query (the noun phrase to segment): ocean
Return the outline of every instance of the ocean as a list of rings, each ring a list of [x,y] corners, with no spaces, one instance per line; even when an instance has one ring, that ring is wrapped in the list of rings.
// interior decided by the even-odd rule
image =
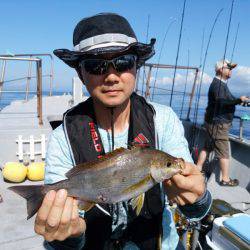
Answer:
[[[192,108],[190,114],[190,120],[195,122],[198,124],[203,124],[205,110],[207,103],[207,96],[205,95],[200,96],[198,112],[195,112],[197,105],[198,101],[196,97],[194,97],[193,102]],[[177,114],[180,118],[185,119],[187,115],[189,103],[189,98],[190,97],[186,96],[183,103],[183,95],[179,94],[173,95],[172,104],[172,108]],[[22,100],[25,98],[25,94],[15,93],[2,93],[2,96],[0,100],[0,110],[11,103],[11,101],[16,100]],[[165,94],[166,95],[155,95],[152,101],[165,105],[169,105],[170,96]],[[236,109],[235,116],[241,117],[246,114],[250,115],[250,107],[243,107],[237,104]],[[243,125],[243,137],[250,140],[250,121],[246,121]],[[232,127],[230,133],[235,134],[233,135],[239,136],[239,119],[234,119]],[[53,93],[53,95],[61,95],[66,92],[58,91]],[[50,93],[44,90],[43,95],[47,95]],[[32,96],[30,93],[30,97]]]

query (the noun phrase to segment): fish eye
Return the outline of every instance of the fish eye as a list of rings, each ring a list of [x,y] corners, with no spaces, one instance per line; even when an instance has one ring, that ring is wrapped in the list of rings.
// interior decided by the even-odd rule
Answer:
[[[167,164],[167,167],[170,167],[171,165],[171,163],[169,161]]]

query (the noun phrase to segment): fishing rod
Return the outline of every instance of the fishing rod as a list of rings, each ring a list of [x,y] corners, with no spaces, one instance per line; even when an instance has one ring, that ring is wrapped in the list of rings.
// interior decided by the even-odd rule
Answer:
[[[227,32],[226,36],[225,47],[223,57],[223,61],[225,61],[226,54],[228,45],[228,42],[230,30],[231,25],[232,15],[234,7],[234,0],[232,0],[231,5],[230,13],[229,18]],[[215,114],[216,109],[217,111],[218,104],[216,101],[215,106],[213,117]],[[214,135],[214,131],[215,125],[213,122],[212,128],[212,132]],[[218,94],[219,94],[221,90],[221,83],[219,87]],[[217,130],[216,128],[215,137],[218,131],[218,128]],[[197,122],[197,115],[196,117],[196,124]],[[195,123],[195,127],[196,129],[196,125]],[[224,69],[223,67],[222,70]],[[199,98],[200,100],[200,95]]]
[[[181,107],[180,118],[182,118],[182,115],[184,103],[186,93],[186,89],[187,85],[188,75],[189,69],[187,68],[185,80],[184,92],[183,94],[182,103]],[[189,60],[190,51],[188,48],[188,57],[187,64],[189,68],[189,63],[190,65]]]
[[[197,117],[199,104],[201,88],[202,83],[204,74],[204,69],[205,69],[208,52],[210,45],[211,40],[214,30],[214,29],[219,17],[221,14],[223,10],[224,9],[220,9],[217,14],[213,23],[209,36],[208,40],[204,57],[202,67],[201,75],[199,83],[199,87],[197,95],[197,99],[194,111],[195,111],[194,116],[194,120],[195,126],[193,126],[194,132],[193,130],[193,135],[191,139],[191,145],[194,146],[194,141],[196,129],[197,121]]]
[[[200,54],[200,59],[199,70],[202,66],[202,58],[203,52],[204,42],[205,32],[205,28],[203,28],[202,37],[201,49]]]
[[[150,14],[148,14],[147,23],[146,39],[145,43],[147,44],[149,33],[150,19]],[[143,77],[142,86],[141,93],[143,96],[145,82],[145,78],[146,74],[145,69],[145,64],[143,67]]]
[[[235,36],[233,48],[230,60],[230,62],[232,62],[235,49],[238,36],[239,27],[240,25],[240,21],[237,26],[236,35]]]
[[[186,6],[186,0],[184,0],[183,8],[182,13],[181,25],[180,30],[178,42],[177,52],[175,64],[174,70],[174,74],[172,86],[170,100],[170,108],[172,104],[172,102],[173,93],[175,82],[176,72],[177,68],[179,53],[180,48],[180,44],[182,35],[182,31],[184,18]]]
[[[161,57],[165,42],[167,35],[170,29],[173,24],[173,23],[177,21],[177,19],[173,19],[169,24],[166,30],[162,43],[159,55],[157,64],[161,63],[160,62]],[[155,87],[158,74],[159,67],[158,69],[157,67],[156,71],[155,78],[153,86],[152,100],[153,100],[155,92]]]

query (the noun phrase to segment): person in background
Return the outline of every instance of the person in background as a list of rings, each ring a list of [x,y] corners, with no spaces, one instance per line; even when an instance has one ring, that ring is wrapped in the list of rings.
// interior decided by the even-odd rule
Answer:
[[[138,42],[135,33],[126,19],[118,14],[110,13],[102,13],[82,19],[75,28],[73,36],[74,50],[60,49],[53,52],[68,65],[74,68],[90,94],[90,98],[69,110],[64,114],[63,123],[53,131],[49,142],[46,159],[46,166],[45,183],[49,184],[65,179],[65,173],[78,164],[95,160],[106,153],[120,147],[126,148],[135,143],[146,144],[152,148],[156,148],[166,152],[176,157],[182,157],[186,162],[183,172],[149,190],[145,195],[145,200],[141,213],[137,217],[129,202],[124,202],[108,205],[99,204],[88,211],[78,210],[78,201],[67,195],[67,190],[50,191],[45,197],[35,219],[35,231],[44,237],[47,249],[88,249],[92,250],[109,249],[142,249],[155,250],[160,248],[165,249],[175,249],[178,243],[178,238],[170,212],[167,208],[167,202],[177,203],[181,212],[192,220],[199,220],[207,214],[212,203],[211,194],[206,189],[203,176],[194,164],[190,155],[182,124],[171,108],[154,103],[148,103],[145,99],[134,92],[137,69],[154,54],[154,38],[148,45]],[[107,215],[106,210],[111,216]]]
[[[229,175],[229,167],[230,163],[229,150],[229,132],[234,116],[235,110],[235,106],[249,101],[249,97],[243,96],[237,98],[232,95],[227,85],[227,80],[232,76],[232,71],[237,65],[225,59],[217,62],[215,66],[215,71],[216,75],[213,80],[210,86],[208,94],[208,104],[206,109],[205,118],[205,125],[207,136],[204,149],[200,152],[197,163],[198,168],[201,170],[207,156],[213,149],[215,153],[215,157],[219,159],[219,163],[221,172],[221,180],[219,184],[223,186],[237,186],[240,182],[236,179],[231,179]]]

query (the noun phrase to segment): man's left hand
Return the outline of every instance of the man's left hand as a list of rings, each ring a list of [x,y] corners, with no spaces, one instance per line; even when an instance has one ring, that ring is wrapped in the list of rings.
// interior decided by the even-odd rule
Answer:
[[[181,174],[178,174],[174,176],[170,179],[163,182],[164,190],[168,197],[168,200],[172,203],[176,203],[181,206],[188,204],[192,204],[200,197],[204,194],[205,190],[205,183],[203,174],[198,170],[197,166],[191,163],[185,163],[185,167],[182,172]]]

